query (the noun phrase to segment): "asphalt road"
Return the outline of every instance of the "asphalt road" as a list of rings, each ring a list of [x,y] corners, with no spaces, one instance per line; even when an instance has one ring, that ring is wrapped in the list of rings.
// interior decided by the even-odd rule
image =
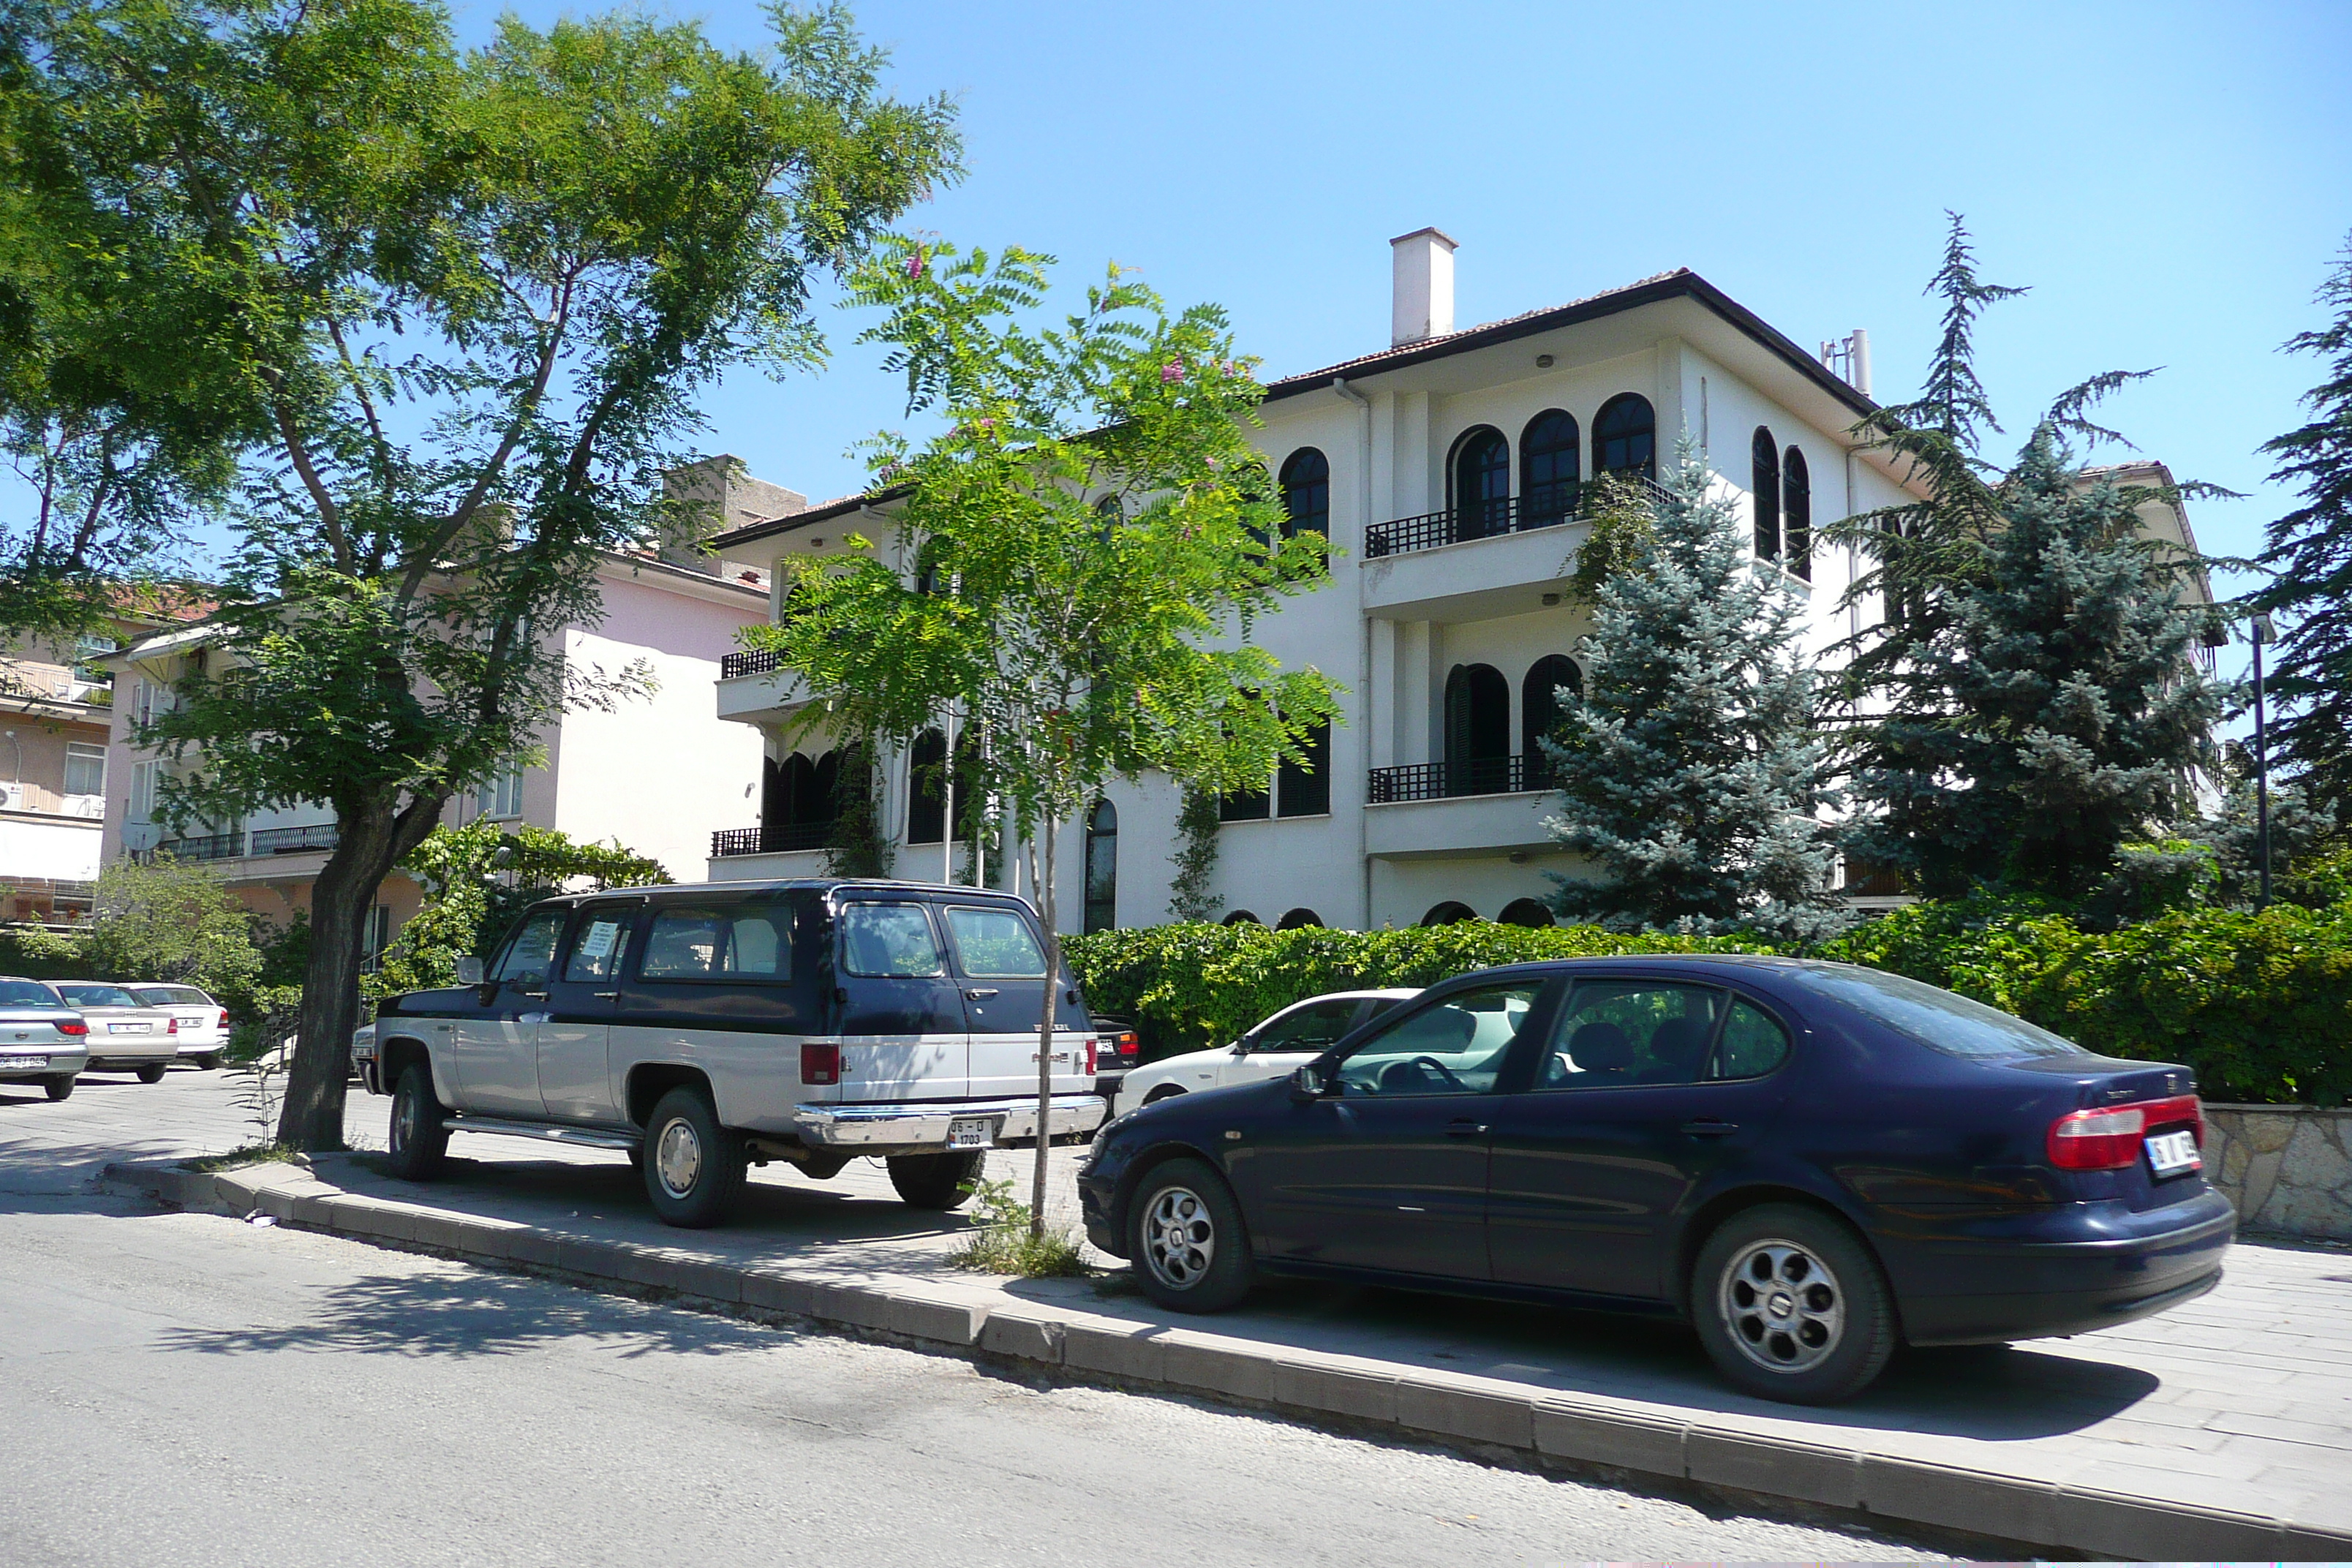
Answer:
[[[160,1214],[81,1191],[95,1149],[50,1147],[26,1122],[47,1109],[8,1095],[1,1104],[0,1212],[0,1563],[1086,1563],[1186,1560],[1216,1563],[1510,1563],[1643,1559],[1916,1560],[1927,1554],[1881,1539],[1737,1516],[1415,1449],[1328,1435],[1269,1417],[1087,1387],[1028,1386],[951,1359],[646,1305],[543,1281],[213,1216]]]

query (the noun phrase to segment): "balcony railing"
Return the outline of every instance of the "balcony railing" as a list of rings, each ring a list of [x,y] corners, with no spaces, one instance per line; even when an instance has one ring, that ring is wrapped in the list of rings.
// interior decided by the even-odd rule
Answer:
[[[234,830],[225,833],[165,840],[156,845],[156,853],[168,855],[182,861],[213,860],[237,858],[243,854],[244,833]]]
[[[1374,804],[1430,800],[1489,795],[1541,791],[1549,787],[1548,759],[1538,752],[1370,769],[1368,799]]]
[[[835,831],[835,824],[829,823],[769,825],[747,829],[718,830],[713,833],[710,855],[712,858],[812,850],[826,847]]]
[[[334,848],[339,841],[339,831],[335,824],[320,824],[307,826],[260,830],[252,833],[250,853],[255,856],[294,853],[308,850]]]
[[[1585,517],[1583,506],[1591,496],[1577,480],[1538,486],[1524,496],[1472,501],[1440,511],[1395,520],[1367,530],[1365,554],[1371,558],[1421,551],[1468,541],[1558,526]],[[1626,474],[1654,502],[1667,493],[1643,475]]]
[[[772,672],[783,667],[783,657],[772,649],[724,654],[720,661],[720,679],[729,679]]]

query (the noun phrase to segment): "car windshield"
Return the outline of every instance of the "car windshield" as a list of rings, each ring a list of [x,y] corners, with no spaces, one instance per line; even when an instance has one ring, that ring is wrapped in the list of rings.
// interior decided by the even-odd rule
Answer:
[[[2084,1056],[2092,1054],[2069,1040],[2013,1016],[1961,995],[1900,976],[1857,966],[1826,965],[1796,969],[1790,976],[1805,989],[1842,1003],[1927,1047],[1952,1056],[1983,1059]]]
[[[30,981],[0,981],[0,1006],[60,1010],[65,1005],[47,987]]]
[[[138,1007],[142,1005],[126,991],[116,985],[85,983],[60,982],[56,988],[74,1005],[79,1007]]]

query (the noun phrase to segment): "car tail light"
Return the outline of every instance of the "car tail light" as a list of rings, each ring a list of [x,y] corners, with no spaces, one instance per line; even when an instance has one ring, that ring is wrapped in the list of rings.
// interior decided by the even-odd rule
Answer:
[[[1123,1065],[1131,1064],[1139,1057],[1139,1035],[1133,1030],[1120,1032],[1115,1038],[1113,1048],[1118,1062]]]
[[[86,1022],[76,1020],[57,1023],[54,1026],[58,1034],[68,1037],[81,1037],[89,1034],[89,1026]]]
[[[220,1010],[216,1027],[225,1031],[230,1027],[230,1019],[228,1011],[225,1008]]]
[[[167,1035],[176,1035],[179,1031],[179,1019],[175,1016],[172,1016],[167,1019]]]
[[[807,1085],[835,1085],[840,1081],[840,1047],[836,1044],[806,1043],[801,1047],[801,1080]]]
[[[1092,1077],[1098,1072],[1097,1058],[1099,1041],[1093,1037],[1089,1037],[1085,1041],[1084,1069],[1087,1076]]]
[[[2126,1168],[2138,1160],[2143,1138],[2169,1125],[2189,1129],[2201,1147],[2204,1131],[2200,1097],[2189,1094],[2108,1109],[2080,1110],[2061,1118],[2051,1126],[2046,1142],[2050,1162],[2059,1169],[2091,1171]]]

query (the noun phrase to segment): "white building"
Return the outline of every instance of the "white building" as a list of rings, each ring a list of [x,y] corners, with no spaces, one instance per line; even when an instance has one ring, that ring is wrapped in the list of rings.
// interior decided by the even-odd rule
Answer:
[[[1685,430],[1756,525],[1758,570],[1778,574],[1811,605],[1803,637],[1816,656],[1876,614],[1836,607],[1858,570],[1851,552],[1814,542],[1823,523],[1910,500],[1895,468],[1848,434],[1869,413],[1867,342],[1858,332],[1840,356],[1857,386],[1686,268],[1568,304],[1459,331],[1453,322],[1454,241],[1428,228],[1393,241],[1393,340],[1387,349],[1271,384],[1255,441],[1283,484],[1295,527],[1324,530],[1334,546],[1331,583],[1259,622],[1254,637],[1288,667],[1314,666],[1345,686],[1342,714],[1310,773],[1286,769],[1260,798],[1227,804],[1213,887],[1226,919],[1370,928],[1477,916],[1546,924],[1547,873],[1574,869],[1543,828],[1549,807],[1534,737],[1547,729],[1555,689],[1581,685],[1575,657],[1590,616],[1565,583],[1589,527],[1575,517],[1577,482],[1604,469],[1655,474]],[[713,879],[806,874],[818,867],[825,811],[808,787],[825,759],[780,742],[778,727],[803,701],[791,675],[753,656],[727,662],[716,696],[719,714],[768,733],[766,811],[712,844]],[[1057,858],[1069,871],[1056,900],[1069,929],[1166,921],[1179,794],[1169,780],[1112,785],[1094,826],[1076,825]],[[851,497],[714,540],[724,556],[773,569],[783,557],[835,553],[850,529],[887,544],[890,497]],[[939,805],[914,798],[909,773],[939,754],[936,736],[922,756],[887,759],[883,810],[898,841],[897,875],[944,879]]]

